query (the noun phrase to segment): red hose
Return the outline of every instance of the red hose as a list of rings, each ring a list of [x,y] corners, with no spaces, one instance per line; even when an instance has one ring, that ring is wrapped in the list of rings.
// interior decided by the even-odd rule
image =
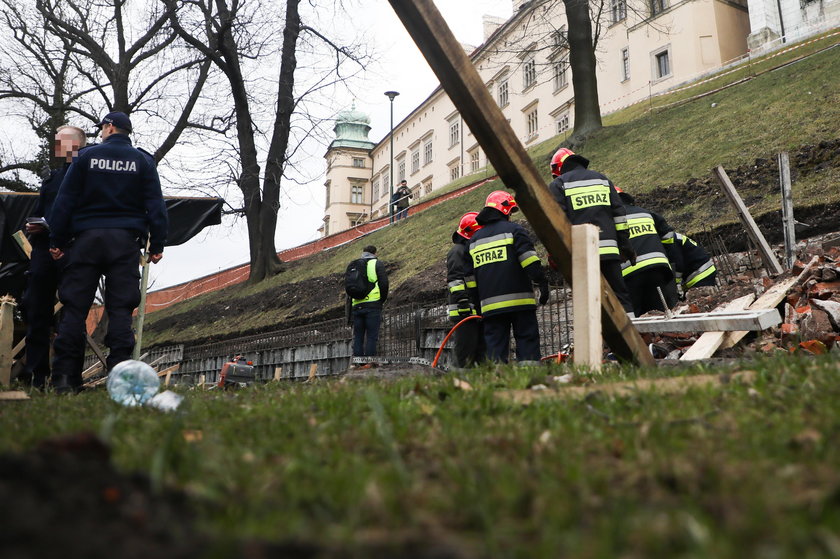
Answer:
[[[436,367],[443,350],[450,337],[455,331],[457,328],[466,322],[473,319],[480,319],[483,317],[480,315],[473,315],[463,319],[456,324],[455,325],[444,338],[440,347],[435,356],[431,366]]]

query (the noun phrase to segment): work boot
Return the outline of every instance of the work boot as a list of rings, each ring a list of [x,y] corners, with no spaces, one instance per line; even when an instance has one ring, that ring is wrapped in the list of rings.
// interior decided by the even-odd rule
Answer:
[[[57,394],[75,394],[81,391],[81,378],[75,378],[70,375],[53,375],[52,380],[52,385],[53,391]]]

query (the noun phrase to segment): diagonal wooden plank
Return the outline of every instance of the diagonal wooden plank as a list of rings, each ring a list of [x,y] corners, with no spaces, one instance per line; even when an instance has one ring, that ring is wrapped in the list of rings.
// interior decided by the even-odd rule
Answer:
[[[686,352],[679,360],[689,361],[709,358],[719,349],[726,336],[727,332],[704,332],[698,339]],[[750,294],[729,302],[718,307],[715,311],[728,311],[745,309],[755,298],[755,294]]]
[[[470,61],[431,0],[389,0],[390,4],[415,42],[504,183],[516,191],[517,202],[539,238],[554,257],[567,281],[572,281],[572,255],[571,226],[566,216],[550,194],[545,182]],[[652,356],[605,279],[601,277],[602,300],[601,309],[604,338],[614,353],[620,357],[643,364],[654,364]]]

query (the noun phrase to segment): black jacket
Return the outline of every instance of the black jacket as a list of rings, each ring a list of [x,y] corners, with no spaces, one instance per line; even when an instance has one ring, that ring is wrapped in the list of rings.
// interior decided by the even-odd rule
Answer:
[[[715,286],[716,269],[710,256],[697,242],[681,234],[676,233],[675,246],[679,249],[680,257],[678,262],[671,261],[678,283],[682,283],[684,289],[699,286]]]
[[[648,272],[657,271],[662,283],[667,282],[674,277],[671,266],[669,257],[675,255],[675,234],[673,229],[664,218],[653,212],[631,204],[627,204],[625,199],[626,218],[630,242],[636,256],[636,263],[632,266],[629,260],[622,263],[622,275],[628,277],[643,271]]]
[[[71,164],[65,162],[60,168],[52,170],[47,178],[43,181],[39,190],[38,204],[32,214],[32,217],[43,217],[50,225],[50,214],[61,183]],[[32,234],[29,238],[33,247],[44,248],[49,248],[49,231],[38,234]]]
[[[452,321],[457,322],[466,316],[459,313],[459,309],[471,306],[471,314],[480,314],[480,301],[475,277],[469,272],[471,265],[469,250],[469,241],[455,232],[452,237],[453,245],[446,258],[448,301],[448,315]]]
[[[160,183],[154,159],[148,154],[133,147],[128,135],[112,134],[101,143],[80,151],[65,175],[48,220],[51,232],[51,243],[58,248],[65,248],[74,235],[86,230],[100,228],[114,228],[131,230],[141,235],[150,234],[150,253],[162,253],[165,244],[168,226],[167,212],[161,193]]]
[[[471,272],[475,277],[479,294],[482,316],[488,316],[537,308],[532,283],[544,284],[546,280],[541,262],[535,251],[533,242],[527,232],[522,226],[511,222],[497,209],[485,207],[477,217],[477,222],[484,226],[471,238],[469,252],[471,257],[467,276]]]
[[[550,192],[563,209],[573,225],[590,223],[599,227],[599,253],[602,260],[620,260],[619,247],[629,247],[625,208],[612,183],[605,175],[587,169],[588,162],[585,158],[572,154],[563,163],[560,176],[554,179],[550,185]]]
[[[367,297],[352,305],[352,308],[381,308],[387,299],[389,292],[389,279],[383,263],[373,254],[366,252],[362,252],[361,259],[368,261],[372,259],[376,260],[374,267],[376,278],[375,287]],[[375,296],[378,290],[378,299],[367,302],[367,299]]]

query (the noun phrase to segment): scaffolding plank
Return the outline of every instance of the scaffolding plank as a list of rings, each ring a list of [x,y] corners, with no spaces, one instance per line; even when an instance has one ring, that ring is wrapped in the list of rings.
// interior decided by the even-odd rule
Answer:
[[[704,332],[680,359],[686,361],[711,358],[720,347],[726,337],[727,333],[718,331],[719,332]],[[728,311],[743,310],[754,301],[755,297],[753,294],[749,294],[719,306],[716,310],[723,311]]]
[[[539,238],[554,257],[564,277],[571,282],[572,275],[571,224],[548,190],[546,184],[468,57],[431,0],[389,0],[390,4],[421,51],[443,87],[506,186],[515,190],[517,202]],[[653,358],[605,279],[600,277],[602,297],[601,311],[604,338],[616,356],[642,364],[654,364]]]
[[[587,367],[594,371],[600,370],[603,358],[602,353],[601,318],[600,312],[601,298],[598,279],[600,275],[600,260],[598,250],[599,231],[597,226],[590,224],[572,226],[572,236],[574,249],[573,256],[573,283],[579,287],[572,290],[574,317],[574,365]]]
[[[769,309],[752,311],[748,310],[716,313],[702,313],[679,315],[669,319],[664,317],[649,317],[633,319],[633,323],[640,332],[660,333],[665,332],[718,332],[752,330],[763,330],[781,323],[781,317],[776,309]]]

